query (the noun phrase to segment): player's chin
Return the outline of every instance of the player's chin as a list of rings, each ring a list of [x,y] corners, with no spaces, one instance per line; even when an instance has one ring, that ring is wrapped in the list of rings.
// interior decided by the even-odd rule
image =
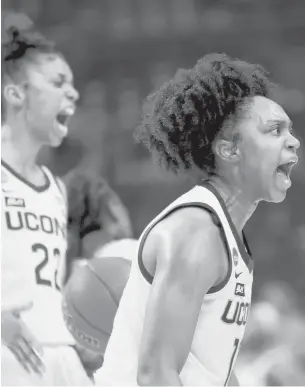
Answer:
[[[273,203],[280,203],[284,201],[286,197],[287,191],[288,190],[283,190],[273,189],[269,194],[265,200],[265,201]]]
[[[280,203],[284,201],[286,197],[286,193],[285,193],[280,196],[278,196],[271,201],[274,203]]]
[[[280,203],[284,201],[286,197],[288,189],[291,187],[291,183],[290,176],[286,177],[279,175],[276,172],[275,174],[272,178],[268,180],[270,182],[269,183],[266,187],[265,192],[265,196],[264,200],[268,202],[276,203]]]
[[[62,143],[63,142],[63,138],[55,138],[53,137],[50,141],[49,145],[54,148],[55,148],[59,147]]]
[[[62,143],[65,137],[67,136],[68,132],[68,128],[58,123],[56,123],[53,127],[51,132],[50,135],[50,144],[48,144],[52,147],[59,147]]]

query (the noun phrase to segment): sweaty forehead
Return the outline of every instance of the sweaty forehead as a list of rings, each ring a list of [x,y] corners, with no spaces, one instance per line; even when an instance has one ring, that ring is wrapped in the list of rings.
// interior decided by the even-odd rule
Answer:
[[[282,107],[274,101],[265,97],[257,96],[252,99],[251,104],[251,111],[261,124],[265,124],[271,120],[276,120],[285,121],[289,122],[290,120],[288,116]]]

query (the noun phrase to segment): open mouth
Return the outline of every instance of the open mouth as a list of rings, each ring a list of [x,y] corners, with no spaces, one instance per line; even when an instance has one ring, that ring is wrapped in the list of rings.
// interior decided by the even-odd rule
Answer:
[[[57,115],[56,119],[58,122],[60,124],[64,126],[68,126],[69,121],[70,117],[71,116],[66,113],[62,112]]]
[[[293,166],[297,163],[294,161],[290,161],[290,162],[279,165],[277,169],[276,168],[276,173],[279,175],[283,176],[288,180],[290,180],[290,176]]]
[[[68,126],[70,119],[73,115],[75,110],[72,106],[61,111],[56,117],[56,119],[59,124],[63,126]]]

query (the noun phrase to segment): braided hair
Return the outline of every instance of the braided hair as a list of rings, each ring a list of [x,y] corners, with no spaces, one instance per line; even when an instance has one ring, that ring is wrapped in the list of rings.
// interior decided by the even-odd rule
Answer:
[[[5,86],[9,83],[18,83],[24,80],[25,75],[23,70],[27,64],[37,61],[39,55],[44,54],[51,54],[61,55],[55,50],[55,46],[53,42],[48,40],[34,28],[32,21],[25,15],[20,13],[4,12],[2,15],[2,25],[1,48],[2,54],[1,58],[2,64],[1,72],[2,90],[2,95]],[[2,101],[2,114],[5,115],[5,109]]]
[[[33,56],[38,53],[55,53],[55,46],[53,42],[48,40],[40,33],[35,29],[33,24],[27,16],[23,14],[5,13],[2,22],[2,40],[1,44],[2,52],[2,61],[3,73],[9,75],[13,76],[15,72],[19,69],[23,61],[33,59]]]

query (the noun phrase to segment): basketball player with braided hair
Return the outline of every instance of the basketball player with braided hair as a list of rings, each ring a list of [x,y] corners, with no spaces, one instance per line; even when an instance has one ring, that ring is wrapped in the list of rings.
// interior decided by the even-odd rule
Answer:
[[[1,168],[2,190],[2,269],[1,277],[2,293],[2,333],[2,385],[86,385],[91,383],[77,353],[72,346],[76,343],[65,326],[61,308],[62,295],[60,291],[62,280],[65,276],[65,259],[67,244],[67,206],[63,184],[46,167],[38,165],[37,160],[38,153],[45,146],[58,147],[67,134],[69,117],[73,115],[78,95],[73,83],[73,74],[66,60],[56,49],[53,44],[36,31],[32,23],[24,14],[7,13],[3,15],[2,28],[2,164]]]
[[[107,385],[201,385],[217,386],[238,383],[233,371],[235,360],[243,338],[250,306],[253,275],[253,260],[243,229],[260,201],[278,203],[283,201],[291,184],[290,176],[291,168],[297,161],[296,151],[300,143],[292,134],[291,121],[282,107],[275,102],[272,96],[273,86],[263,68],[222,54],[210,54],[205,56],[191,69],[179,71],[173,79],[148,98],[143,120],[136,133],[137,139],[146,145],[165,168],[178,174],[185,173],[198,176],[197,185],[165,208],[145,229],[140,237],[137,263],[132,266],[131,273],[117,312],[112,333],[106,351],[103,366],[96,375],[97,383]]]

